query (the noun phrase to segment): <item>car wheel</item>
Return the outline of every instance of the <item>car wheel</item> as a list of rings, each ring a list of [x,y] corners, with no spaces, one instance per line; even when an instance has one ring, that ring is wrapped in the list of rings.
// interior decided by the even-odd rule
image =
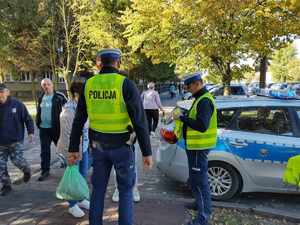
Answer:
[[[211,196],[213,200],[226,200],[230,199],[236,195],[239,191],[240,188],[242,184],[242,180],[240,176],[234,168],[228,164],[221,162],[209,162],[208,169],[208,176],[210,187],[211,192]]]

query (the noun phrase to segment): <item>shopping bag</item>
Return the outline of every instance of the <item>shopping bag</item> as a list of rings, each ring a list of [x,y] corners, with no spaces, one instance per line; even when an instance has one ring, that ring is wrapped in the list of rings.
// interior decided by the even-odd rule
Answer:
[[[56,191],[56,196],[58,199],[67,200],[76,200],[81,201],[79,200],[89,199],[89,189],[88,185],[86,181],[80,173],[77,165],[73,165],[67,167],[61,180]]]

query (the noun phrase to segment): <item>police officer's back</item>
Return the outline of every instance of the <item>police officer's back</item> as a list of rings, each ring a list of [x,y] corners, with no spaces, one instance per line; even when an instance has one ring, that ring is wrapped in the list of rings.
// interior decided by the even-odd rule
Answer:
[[[120,193],[119,210],[119,225],[132,225],[133,221],[133,210],[132,191],[135,181],[135,168],[133,148],[127,143],[130,138],[130,133],[134,128],[142,152],[144,165],[147,169],[152,166],[152,155],[147,124],[141,100],[136,86],[119,72],[121,52],[116,49],[106,49],[99,52],[98,56],[101,58],[101,68],[100,73],[87,80],[84,92],[79,101],[77,110],[72,129],[69,152],[69,162],[72,164],[79,158],[78,149],[81,131],[85,122],[89,117],[90,129],[90,139],[94,170],[92,179],[93,191],[91,199],[90,220],[90,225],[102,225],[102,221],[105,193],[112,166],[116,169],[119,193]]]

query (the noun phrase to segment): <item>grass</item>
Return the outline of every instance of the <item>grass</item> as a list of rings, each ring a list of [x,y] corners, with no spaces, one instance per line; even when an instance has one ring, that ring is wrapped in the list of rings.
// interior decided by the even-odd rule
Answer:
[[[238,210],[226,209],[215,208],[212,215],[210,222],[211,225],[297,225],[297,223],[294,223],[287,221],[283,219],[275,219],[270,217],[260,216],[256,214],[249,212],[242,212]],[[195,213],[193,212],[189,212],[191,213],[193,217],[195,217]]]

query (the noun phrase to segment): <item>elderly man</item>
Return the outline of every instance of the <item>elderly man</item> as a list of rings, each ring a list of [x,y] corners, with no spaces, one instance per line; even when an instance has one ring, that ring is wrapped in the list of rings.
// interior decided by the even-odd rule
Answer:
[[[0,84],[0,181],[2,184],[1,195],[4,196],[8,194],[12,189],[11,185],[11,181],[7,169],[7,164],[9,157],[13,164],[25,173],[23,178],[24,182],[28,182],[31,177],[31,173],[29,165],[23,156],[23,147],[22,143],[24,139],[24,125],[25,123],[27,130],[30,143],[33,137],[34,129],[34,124],[24,104],[16,99],[9,96],[9,91],[4,84]]]
[[[46,78],[41,81],[41,86],[43,90],[43,94],[40,97],[38,101],[36,120],[37,127],[40,129],[41,156],[41,175],[37,181],[43,181],[49,177],[50,173],[51,149],[51,145],[52,141],[56,146],[60,135],[60,115],[63,106],[67,101],[66,97],[61,93],[54,91],[53,84],[51,80]]]

